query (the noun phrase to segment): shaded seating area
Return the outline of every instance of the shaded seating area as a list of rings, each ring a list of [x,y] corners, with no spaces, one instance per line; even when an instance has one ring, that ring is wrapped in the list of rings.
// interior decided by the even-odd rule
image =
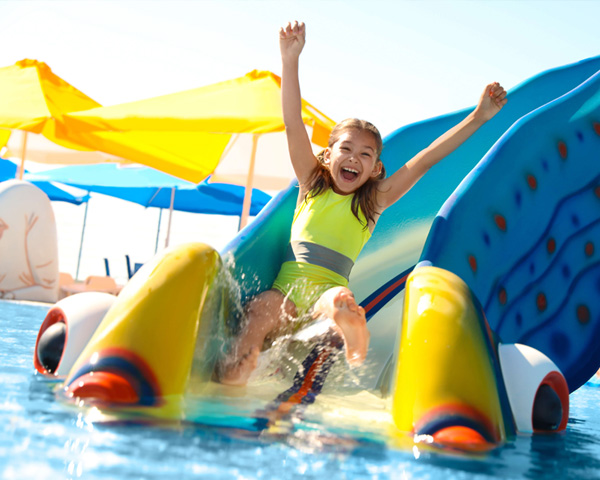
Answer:
[[[125,255],[128,278],[131,279],[134,274],[143,266],[143,263],[134,263],[133,265],[133,269],[132,266],[131,261],[129,255]]]
[[[112,277],[106,276],[97,276],[93,275],[87,277],[84,282],[80,283],[72,282],[73,283],[63,285],[61,281],[60,289],[61,295],[64,297],[78,293],[94,291],[97,292],[103,292],[115,295],[119,293],[123,286],[118,285]]]
[[[61,287],[67,285],[69,285],[75,283],[73,277],[70,273],[63,272],[59,272],[59,286]]]
[[[75,282],[73,276],[69,273],[63,272],[59,272],[59,293],[58,298],[59,300],[68,296],[63,289],[64,286],[70,286],[74,284],[75,284]]]

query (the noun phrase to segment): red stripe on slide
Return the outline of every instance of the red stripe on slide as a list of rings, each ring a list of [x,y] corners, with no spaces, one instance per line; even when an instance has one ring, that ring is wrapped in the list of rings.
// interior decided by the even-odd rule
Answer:
[[[408,274],[403,277],[391,285],[375,298],[365,307],[365,313],[367,313],[390,293],[401,284],[407,280]]]
[[[300,403],[302,399],[310,390],[314,381],[319,368],[329,356],[329,353],[322,353],[313,363],[309,369],[305,377],[302,385],[298,391],[290,397],[287,401],[293,403]]]

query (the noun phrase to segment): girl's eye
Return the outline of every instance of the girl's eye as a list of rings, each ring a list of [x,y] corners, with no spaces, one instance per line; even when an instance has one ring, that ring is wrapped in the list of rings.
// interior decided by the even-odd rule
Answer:
[[[341,147],[340,150],[344,151],[348,151],[351,150],[347,147]]]

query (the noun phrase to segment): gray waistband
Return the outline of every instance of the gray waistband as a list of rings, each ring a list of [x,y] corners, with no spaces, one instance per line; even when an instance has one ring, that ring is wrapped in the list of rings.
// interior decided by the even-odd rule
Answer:
[[[350,258],[336,251],[318,244],[305,241],[294,241],[289,244],[287,249],[285,261],[294,261],[312,264],[326,268],[342,276],[348,280],[352,268],[354,263]]]

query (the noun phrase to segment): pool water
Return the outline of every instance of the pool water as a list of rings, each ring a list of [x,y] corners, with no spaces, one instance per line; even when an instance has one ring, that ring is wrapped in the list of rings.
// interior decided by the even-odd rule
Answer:
[[[384,437],[330,424],[303,425],[300,417],[277,433],[260,431],[240,412],[229,422],[150,422],[141,418],[106,422],[95,422],[90,412],[58,402],[53,391],[55,384],[34,373],[32,358],[36,334],[49,306],[0,301],[0,473],[4,479],[47,479],[74,478],[97,479],[183,479],[191,478],[232,479],[273,478],[342,479],[478,479],[501,478],[536,479],[600,478],[600,387],[584,386],[571,395],[570,417],[566,433],[555,435],[520,435],[515,440],[482,457],[476,457],[423,450],[397,448]],[[227,417],[229,408],[215,401],[211,406],[214,417]]]

